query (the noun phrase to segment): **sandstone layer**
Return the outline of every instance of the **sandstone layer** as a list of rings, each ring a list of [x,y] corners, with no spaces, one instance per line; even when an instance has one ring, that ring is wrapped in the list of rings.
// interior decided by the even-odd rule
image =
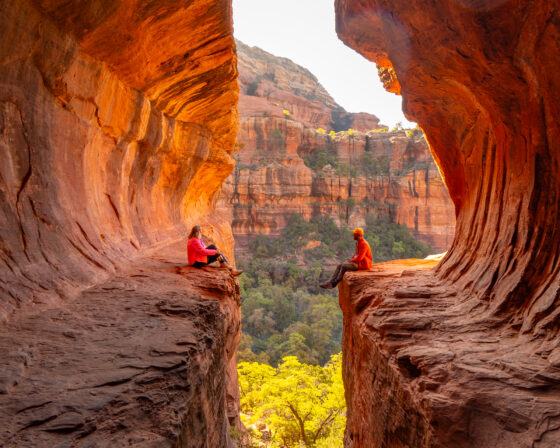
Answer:
[[[560,30],[559,2],[469,1],[369,1],[336,0],[337,31],[342,40],[376,63],[387,89],[402,94],[405,113],[423,128],[457,210],[456,237],[445,259],[431,272],[394,281],[404,292],[392,288],[382,294],[364,289],[359,308],[346,307],[345,365],[349,407],[346,446],[365,447],[375,434],[390,433],[384,446],[556,447],[560,442],[558,356],[560,299],[559,290],[559,155],[560,112],[557,99],[560,89],[557,79]],[[382,374],[393,387],[391,400],[382,400],[367,384]],[[370,371],[362,380],[350,379],[349,372]],[[413,429],[403,429],[405,414],[414,420]],[[418,294],[406,291],[416,284],[425,285]],[[348,284],[347,300],[359,300]],[[391,416],[389,410],[395,408],[398,414]],[[374,418],[381,412],[387,419]],[[353,348],[365,348],[358,354]]]
[[[387,131],[379,128],[378,119],[372,115],[347,113],[334,101],[311,73],[287,59],[274,56],[255,47],[250,48],[238,42],[241,96],[239,102],[240,122],[237,140],[236,168],[224,185],[223,208],[231,207],[232,226],[238,249],[243,250],[258,233],[279,236],[291,212],[299,213],[307,219],[319,213],[333,218],[337,223],[358,226],[364,225],[367,214],[389,215],[393,221],[407,226],[414,235],[438,252],[444,252],[452,242],[454,226],[454,208],[421,131]],[[332,154],[333,162],[319,170],[309,168],[303,161],[318,152]],[[364,154],[371,159],[387,164],[386,171],[365,173],[361,170]],[[274,105],[280,92],[293,102]],[[355,131],[327,135],[343,124],[343,132],[351,128]],[[287,107],[292,111],[288,117],[282,113]],[[322,127],[325,132],[315,132]]]
[[[227,272],[202,271],[148,259],[104,283],[84,290],[75,299],[35,307],[32,312],[19,314],[0,330],[0,346],[4,364],[0,372],[0,445],[7,448],[68,446],[101,447],[143,446],[148,447],[230,447],[230,426],[239,427],[239,393],[237,383],[235,355],[240,336],[240,304],[239,287]]]
[[[348,423],[345,435],[345,447],[428,447],[495,448],[518,447],[555,448],[560,443],[560,365],[557,348],[551,355],[545,340],[535,340],[532,334],[519,334],[516,330],[487,319],[481,306],[475,307],[464,300],[463,291],[452,282],[444,282],[434,277],[432,269],[438,262],[419,260],[398,260],[375,265],[370,273],[348,273],[340,290],[340,304],[344,314],[343,353],[343,373],[348,409]]]
[[[238,142],[243,148],[236,157],[237,163],[233,174],[226,180],[224,191],[232,205],[232,228],[238,248],[242,248],[259,233],[277,236],[286,225],[290,213],[297,213],[308,219],[318,214],[332,217],[339,225],[364,226],[367,215],[388,216],[395,222],[407,226],[413,235],[431,246],[435,252],[444,252],[452,242],[454,227],[454,208],[438,170],[431,156],[429,148],[421,132],[399,131],[328,135],[320,134],[294,120],[270,118],[240,118]],[[318,151],[332,153],[338,166],[327,165],[319,170],[311,169],[303,161]],[[387,170],[381,173],[362,172],[364,153],[386,165]]]
[[[225,378],[234,376],[232,360],[239,317],[234,305],[228,315],[219,303],[237,303],[232,284],[217,298],[173,274],[131,270],[140,260],[169,257],[166,247],[175,242],[182,248],[181,262],[186,263],[183,241],[191,224],[203,224],[205,234],[231,253],[234,245],[229,224],[212,210],[222,182],[233,169],[232,153],[237,128],[237,72],[230,3],[226,1],[161,1],[95,2],[26,0],[0,3],[0,198],[0,315],[3,349],[8,350],[10,362],[2,366],[2,439],[13,446],[54,446],[50,440],[81,440],[82,432],[114,413],[123,412],[122,425],[114,428],[119,441],[138,430],[151,432],[156,425],[148,417],[154,399],[159,416],[177,415],[171,419],[157,422],[164,433],[158,446],[187,446],[183,436],[194,411],[184,404],[200,402],[218,412],[205,446],[230,443],[225,421]],[[214,348],[207,353],[198,348],[183,367],[172,367],[192,349],[180,346],[175,323]],[[144,394],[149,387],[131,379],[151,376],[154,370],[161,373],[153,379],[168,387],[173,406]],[[178,317],[157,307],[157,290],[176,306],[184,302],[186,310]],[[157,339],[156,327],[161,329],[162,354],[149,350],[147,338]],[[89,436],[99,446],[109,446],[110,429]],[[132,339],[120,348],[118,339],[128,333]],[[101,387],[96,403],[90,400],[96,387]],[[125,368],[127,358],[136,360]],[[208,321],[215,310],[217,320]]]
[[[0,50],[2,157],[2,207],[3,319],[15,307],[32,299],[29,289],[52,295],[113,273],[117,263],[143,248],[181,237],[192,222],[208,223],[206,233],[219,239],[221,229],[225,237],[218,242],[231,248],[233,244],[225,223],[207,218],[216,192],[233,167],[231,155],[236,132],[236,73],[231,24],[226,2],[191,3],[184,7],[175,2],[162,2],[150,7],[132,2],[115,7],[112,2],[88,13],[77,5],[52,2],[46,5],[21,2],[18,7],[2,4],[2,46]],[[192,27],[199,33],[174,39],[171,26]],[[130,67],[130,48],[141,45],[143,62]],[[196,28],[195,12],[207,20],[203,29]],[[174,45],[159,51],[166,38],[174,41]],[[121,23],[122,35],[113,33],[114,23]],[[209,89],[207,78],[212,77],[215,88]],[[62,31],[67,28],[74,36]]]

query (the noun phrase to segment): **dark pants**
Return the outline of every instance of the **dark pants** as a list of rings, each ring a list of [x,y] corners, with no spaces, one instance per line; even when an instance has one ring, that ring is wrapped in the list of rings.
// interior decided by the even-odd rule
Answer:
[[[350,271],[356,271],[360,269],[357,263],[350,262],[346,261],[338,265],[330,281],[331,285],[336,286],[343,278],[345,272]]]
[[[206,263],[198,261],[195,262],[192,266],[199,268],[206,266],[211,263],[215,261],[219,261],[221,263],[228,263],[227,259],[222,255],[218,254],[214,254],[216,255],[211,255],[207,256],[207,261]],[[218,250],[218,248],[213,244],[210,245],[206,247],[206,249],[211,250]]]

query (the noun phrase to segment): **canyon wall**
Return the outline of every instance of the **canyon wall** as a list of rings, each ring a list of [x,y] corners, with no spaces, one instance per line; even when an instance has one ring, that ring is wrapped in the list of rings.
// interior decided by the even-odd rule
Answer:
[[[232,226],[238,249],[243,250],[258,233],[279,236],[291,212],[299,213],[307,219],[317,214],[330,215],[337,223],[363,227],[368,214],[390,216],[393,221],[407,226],[412,234],[438,252],[446,251],[453,238],[454,208],[421,131],[389,131],[378,124],[379,120],[374,115],[348,113],[338,106],[310,72],[290,61],[238,42],[240,82],[240,122],[237,140],[236,168],[224,185],[225,201],[232,204]],[[330,162],[319,166],[309,162],[320,153]]]
[[[380,128],[379,120],[376,116],[367,113],[351,114],[338,105],[310,71],[288,59],[275,56],[257,47],[250,47],[237,40],[238,54],[239,86],[240,91],[238,108],[240,117],[252,117],[267,116],[281,118],[286,118],[286,110],[290,118],[307,126],[305,127],[331,129],[337,131],[352,128],[363,131]]]
[[[386,89],[402,95],[405,114],[423,128],[457,210],[456,237],[445,259],[431,271],[415,269],[413,261],[400,269],[380,268],[376,274],[351,274],[340,290],[345,322],[343,346],[348,418],[345,444],[356,447],[384,446],[553,447],[560,443],[559,282],[559,148],[558,59],[560,24],[559,1],[518,2],[502,0],[430,2],[336,0],[337,32],[343,41],[377,64]]]
[[[209,446],[229,446],[229,424],[237,419],[235,349],[239,336],[239,299],[235,282],[224,278],[221,287],[211,291],[173,266],[185,264],[186,233],[194,223],[203,225],[204,233],[231,253],[234,247],[229,222],[212,210],[220,187],[233,168],[232,152],[237,128],[237,73],[230,1],[163,1],[95,2],[26,0],[0,3],[0,150],[3,158],[0,167],[0,310],[2,350],[9,360],[0,369],[3,446],[52,446],[61,442],[83,445],[123,444],[129,435],[134,443],[187,446],[188,430]],[[209,430],[188,427],[192,412]],[[147,394],[158,381],[168,397]],[[181,326],[193,337],[183,343],[179,335]],[[151,411],[160,416],[150,424],[145,423]],[[110,416],[113,412],[123,415],[118,422]]]

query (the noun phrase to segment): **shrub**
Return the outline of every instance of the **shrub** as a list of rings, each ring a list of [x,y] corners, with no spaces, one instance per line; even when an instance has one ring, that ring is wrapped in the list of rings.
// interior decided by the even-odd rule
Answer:
[[[332,147],[324,147],[318,149],[307,155],[303,157],[304,162],[306,166],[317,172],[323,169],[326,165],[330,165],[335,168],[338,166],[338,161],[336,152],[334,151]]]

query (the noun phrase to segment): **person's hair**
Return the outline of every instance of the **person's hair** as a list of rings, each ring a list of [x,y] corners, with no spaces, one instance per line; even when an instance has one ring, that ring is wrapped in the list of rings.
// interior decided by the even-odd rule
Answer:
[[[194,238],[201,236],[201,227],[197,225],[193,227],[188,237],[189,239]]]

